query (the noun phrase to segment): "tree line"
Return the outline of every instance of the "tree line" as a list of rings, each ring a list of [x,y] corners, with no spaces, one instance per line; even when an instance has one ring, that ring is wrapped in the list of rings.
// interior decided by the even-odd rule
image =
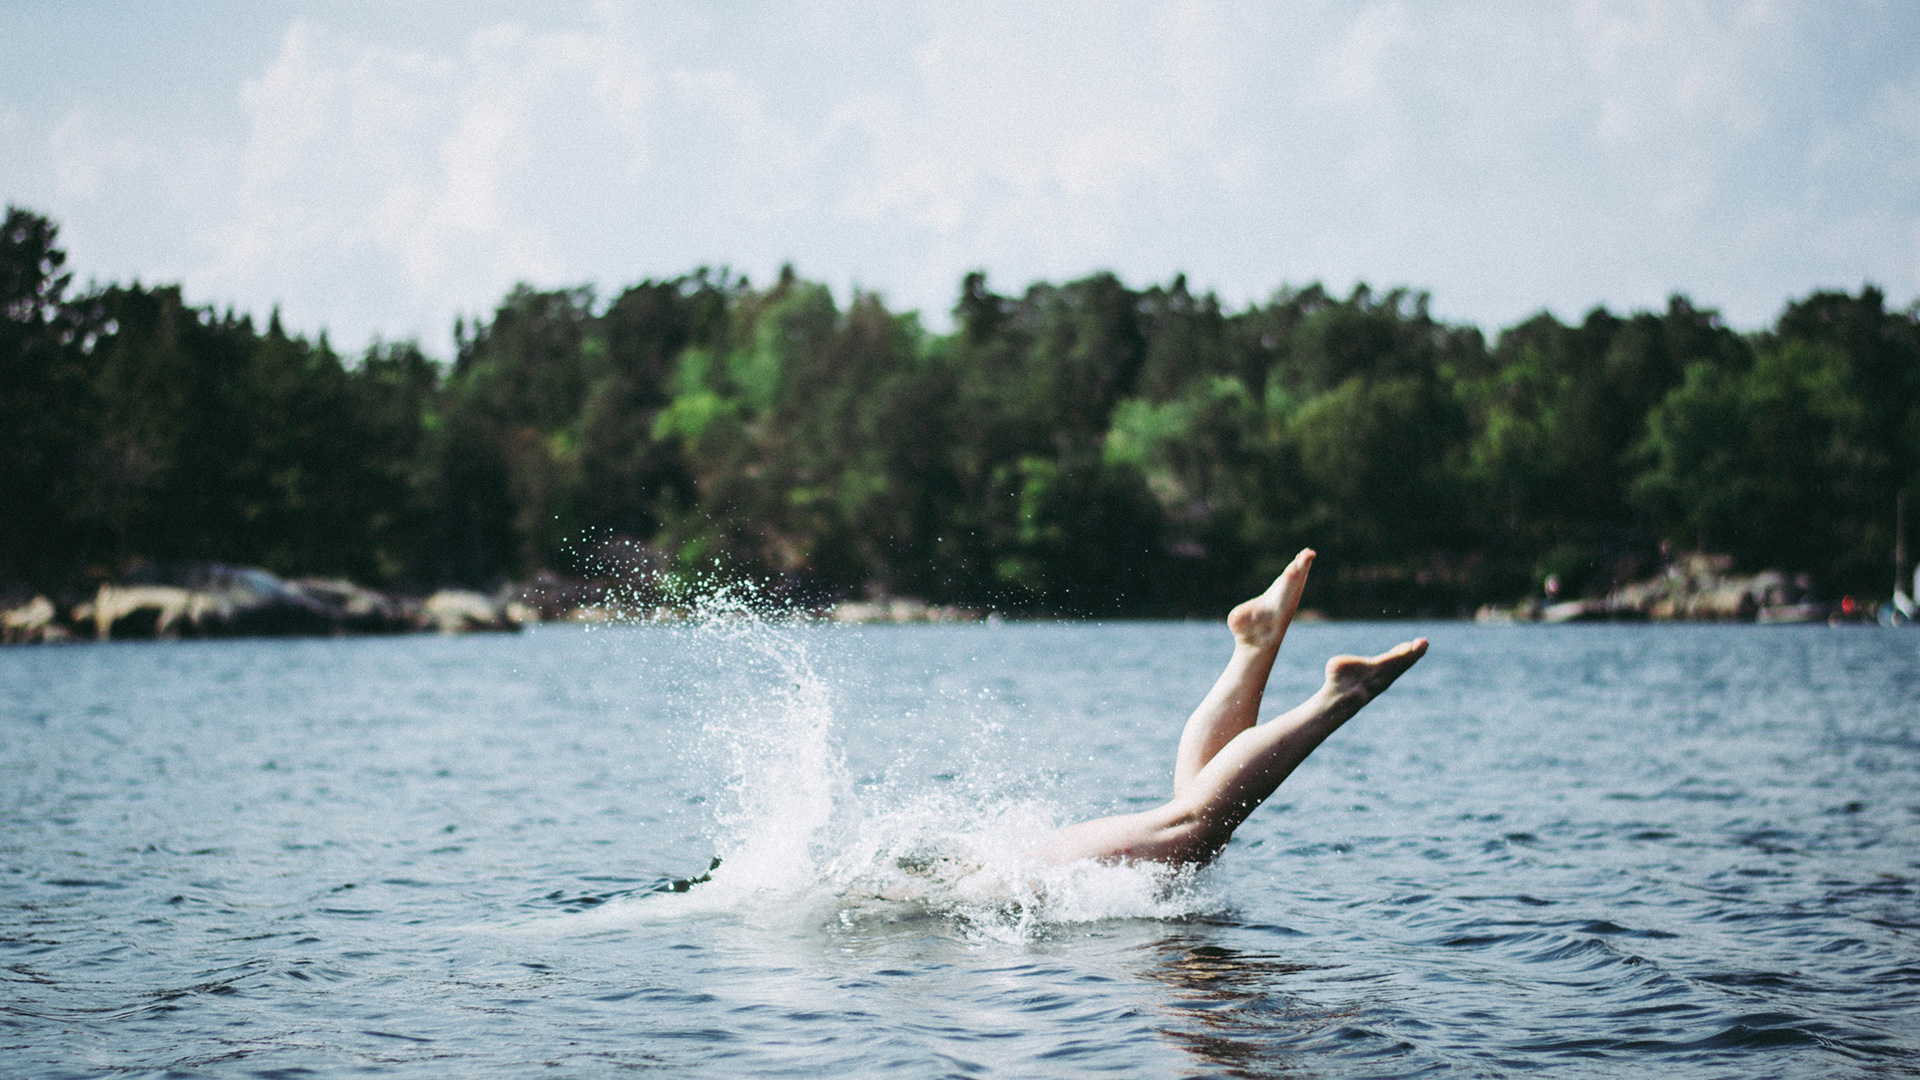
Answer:
[[[1108,273],[1001,294],[978,272],[961,282],[951,334],[935,334],[870,292],[837,299],[789,269],[763,288],[723,269],[637,283],[602,303],[591,289],[513,289],[487,318],[457,324],[455,356],[443,366],[410,342],[376,343],[353,359],[267,319],[187,303],[178,285],[111,284],[76,290],[50,220],[10,207],[0,238],[0,579],[53,592],[158,566],[210,561],[259,565],[283,574],[341,575],[394,589],[497,585],[547,571],[592,578],[636,571],[759,579],[801,603],[872,592],[1011,610],[1091,614],[1208,614],[1264,585],[1301,545],[1322,550],[1310,603],[1342,614],[1440,614],[1536,592],[1550,574],[1573,596],[1657,569],[1662,549],[1729,552],[1740,566],[1811,573],[1823,592],[1887,595],[1898,493],[1920,494],[1920,309],[1890,310],[1881,291],[1816,292],[1787,304],[1771,329],[1743,334],[1679,295],[1663,311],[1591,312],[1575,325],[1543,313],[1495,334],[1433,318],[1423,292],[1290,288],[1236,310],[1175,280],[1135,290]]]

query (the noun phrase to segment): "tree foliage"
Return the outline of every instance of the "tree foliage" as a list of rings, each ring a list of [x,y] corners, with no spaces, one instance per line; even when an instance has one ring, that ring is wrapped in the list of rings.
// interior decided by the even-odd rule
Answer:
[[[444,368],[409,343],[379,343],[351,361],[268,320],[188,305],[177,286],[113,285],[74,292],[51,221],[11,208],[0,236],[0,576],[59,589],[165,562],[228,561],[412,587],[607,572],[609,550],[652,566],[763,577],[807,600],[871,591],[1003,607],[1091,613],[1206,613],[1263,584],[1302,544],[1326,552],[1312,603],[1348,613],[1437,612],[1533,590],[1548,573],[1589,591],[1653,567],[1660,544],[1727,550],[1743,564],[1815,572],[1830,589],[1872,592],[1887,579],[1895,493],[1920,494],[1920,319],[1871,288],[1792,301],[1769,330],[1741,335],[1679,296],[1662,312],[1592,312],[1574,326],[1542,313],[1496,335],[1433,319],[1422,293],[1290,289],[1236,311],[1175,281],[1137,290],[1108,274],[1001,295],[977,272],[961,282],[951,334],[933,334],[871,293],[837,299],[789,270],[764,289],[722,270],[638,283],[602,303],[590,289],[514,289],[487,318],[456,327],[457,353]]]

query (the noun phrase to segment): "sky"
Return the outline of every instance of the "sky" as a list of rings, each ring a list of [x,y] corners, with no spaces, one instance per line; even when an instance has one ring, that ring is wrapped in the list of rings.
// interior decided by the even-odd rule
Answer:
[[[0,0],[0,198],[55,219],[78,281],[182,283],[191,302],[282,314],[288,327],[356,352],[374,338],[415,340],[445,358],[455,317],[485,315],[513,285],[592,285],[604,301],[632,282],[724,265],[766,284],[785,262],[846,298],[860,288],[944,331],[964,273],[981,268],[1000,292],[1110,269],[1136,287],[1185,275],[1235,307],[1317,280],[1342,294],[1356,282],[1429,291],[1436,314],[1494,331],[1544,309],[1572,321],[1593,307],[1657,308],[1678,291],[1745,330],[1767,326],[1791,297],[1876,283],[1902,308],[1920,295],[1920,5],[1903,0],[1740,0],[1112,2],[566,2],[307,0]]]

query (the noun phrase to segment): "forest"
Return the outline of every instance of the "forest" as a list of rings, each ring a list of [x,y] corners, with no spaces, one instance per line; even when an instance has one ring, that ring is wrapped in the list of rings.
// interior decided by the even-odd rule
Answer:
[[[1424,292],[1281,287],[1265,301],[1236,309],[1175,279],[1136,290],[1109,273],[1000,293],[982,272],[960,281],[950,333],[934,333],[872,292],[842,297],[788,269],[766,284],[711,267],[619,290],[514,288],[486,318],[457,324],[455,355],[443,363],[410,342],[377,342],[355,357],[251,314],[189,304],[179,284],[75,286],[54,221],[10,206],[0,241],[0,584],[68,596],[193,562],[257,565],[283,575],[337,575],[396,591],[523,582],[544,571],[581,579],[751,579],[794,603],[895,595],[1020,614],[1208,616],[1263,586],[1301,545],[1322,551],[1310,604],[1339,616],[1449,615],[1539,592],[1550,575],[1571,595],[1599,593],[1683,550],[1728,553],[1741,568],[1809,573],[1822,593],[1886,598],[1893,586],[1897,496],[1920,505],[1920,308],[1894,309],[1874,286],[1789,300],[1770,329],[1742,333],[1679,294],[1661,311],[1591,311],[1571,325],[1545,312],[1494,333],[1433,318]]]

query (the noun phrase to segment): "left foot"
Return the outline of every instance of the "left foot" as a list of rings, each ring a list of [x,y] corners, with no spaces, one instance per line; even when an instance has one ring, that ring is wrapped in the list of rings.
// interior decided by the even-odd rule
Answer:
[[[1303,549],[1264,593],[1235,607],[1228,616],[1228,623],[1238,643],[1259,648],[1277,647],[1291,622],[1297,609],[1315,553],[1312,549]]]

